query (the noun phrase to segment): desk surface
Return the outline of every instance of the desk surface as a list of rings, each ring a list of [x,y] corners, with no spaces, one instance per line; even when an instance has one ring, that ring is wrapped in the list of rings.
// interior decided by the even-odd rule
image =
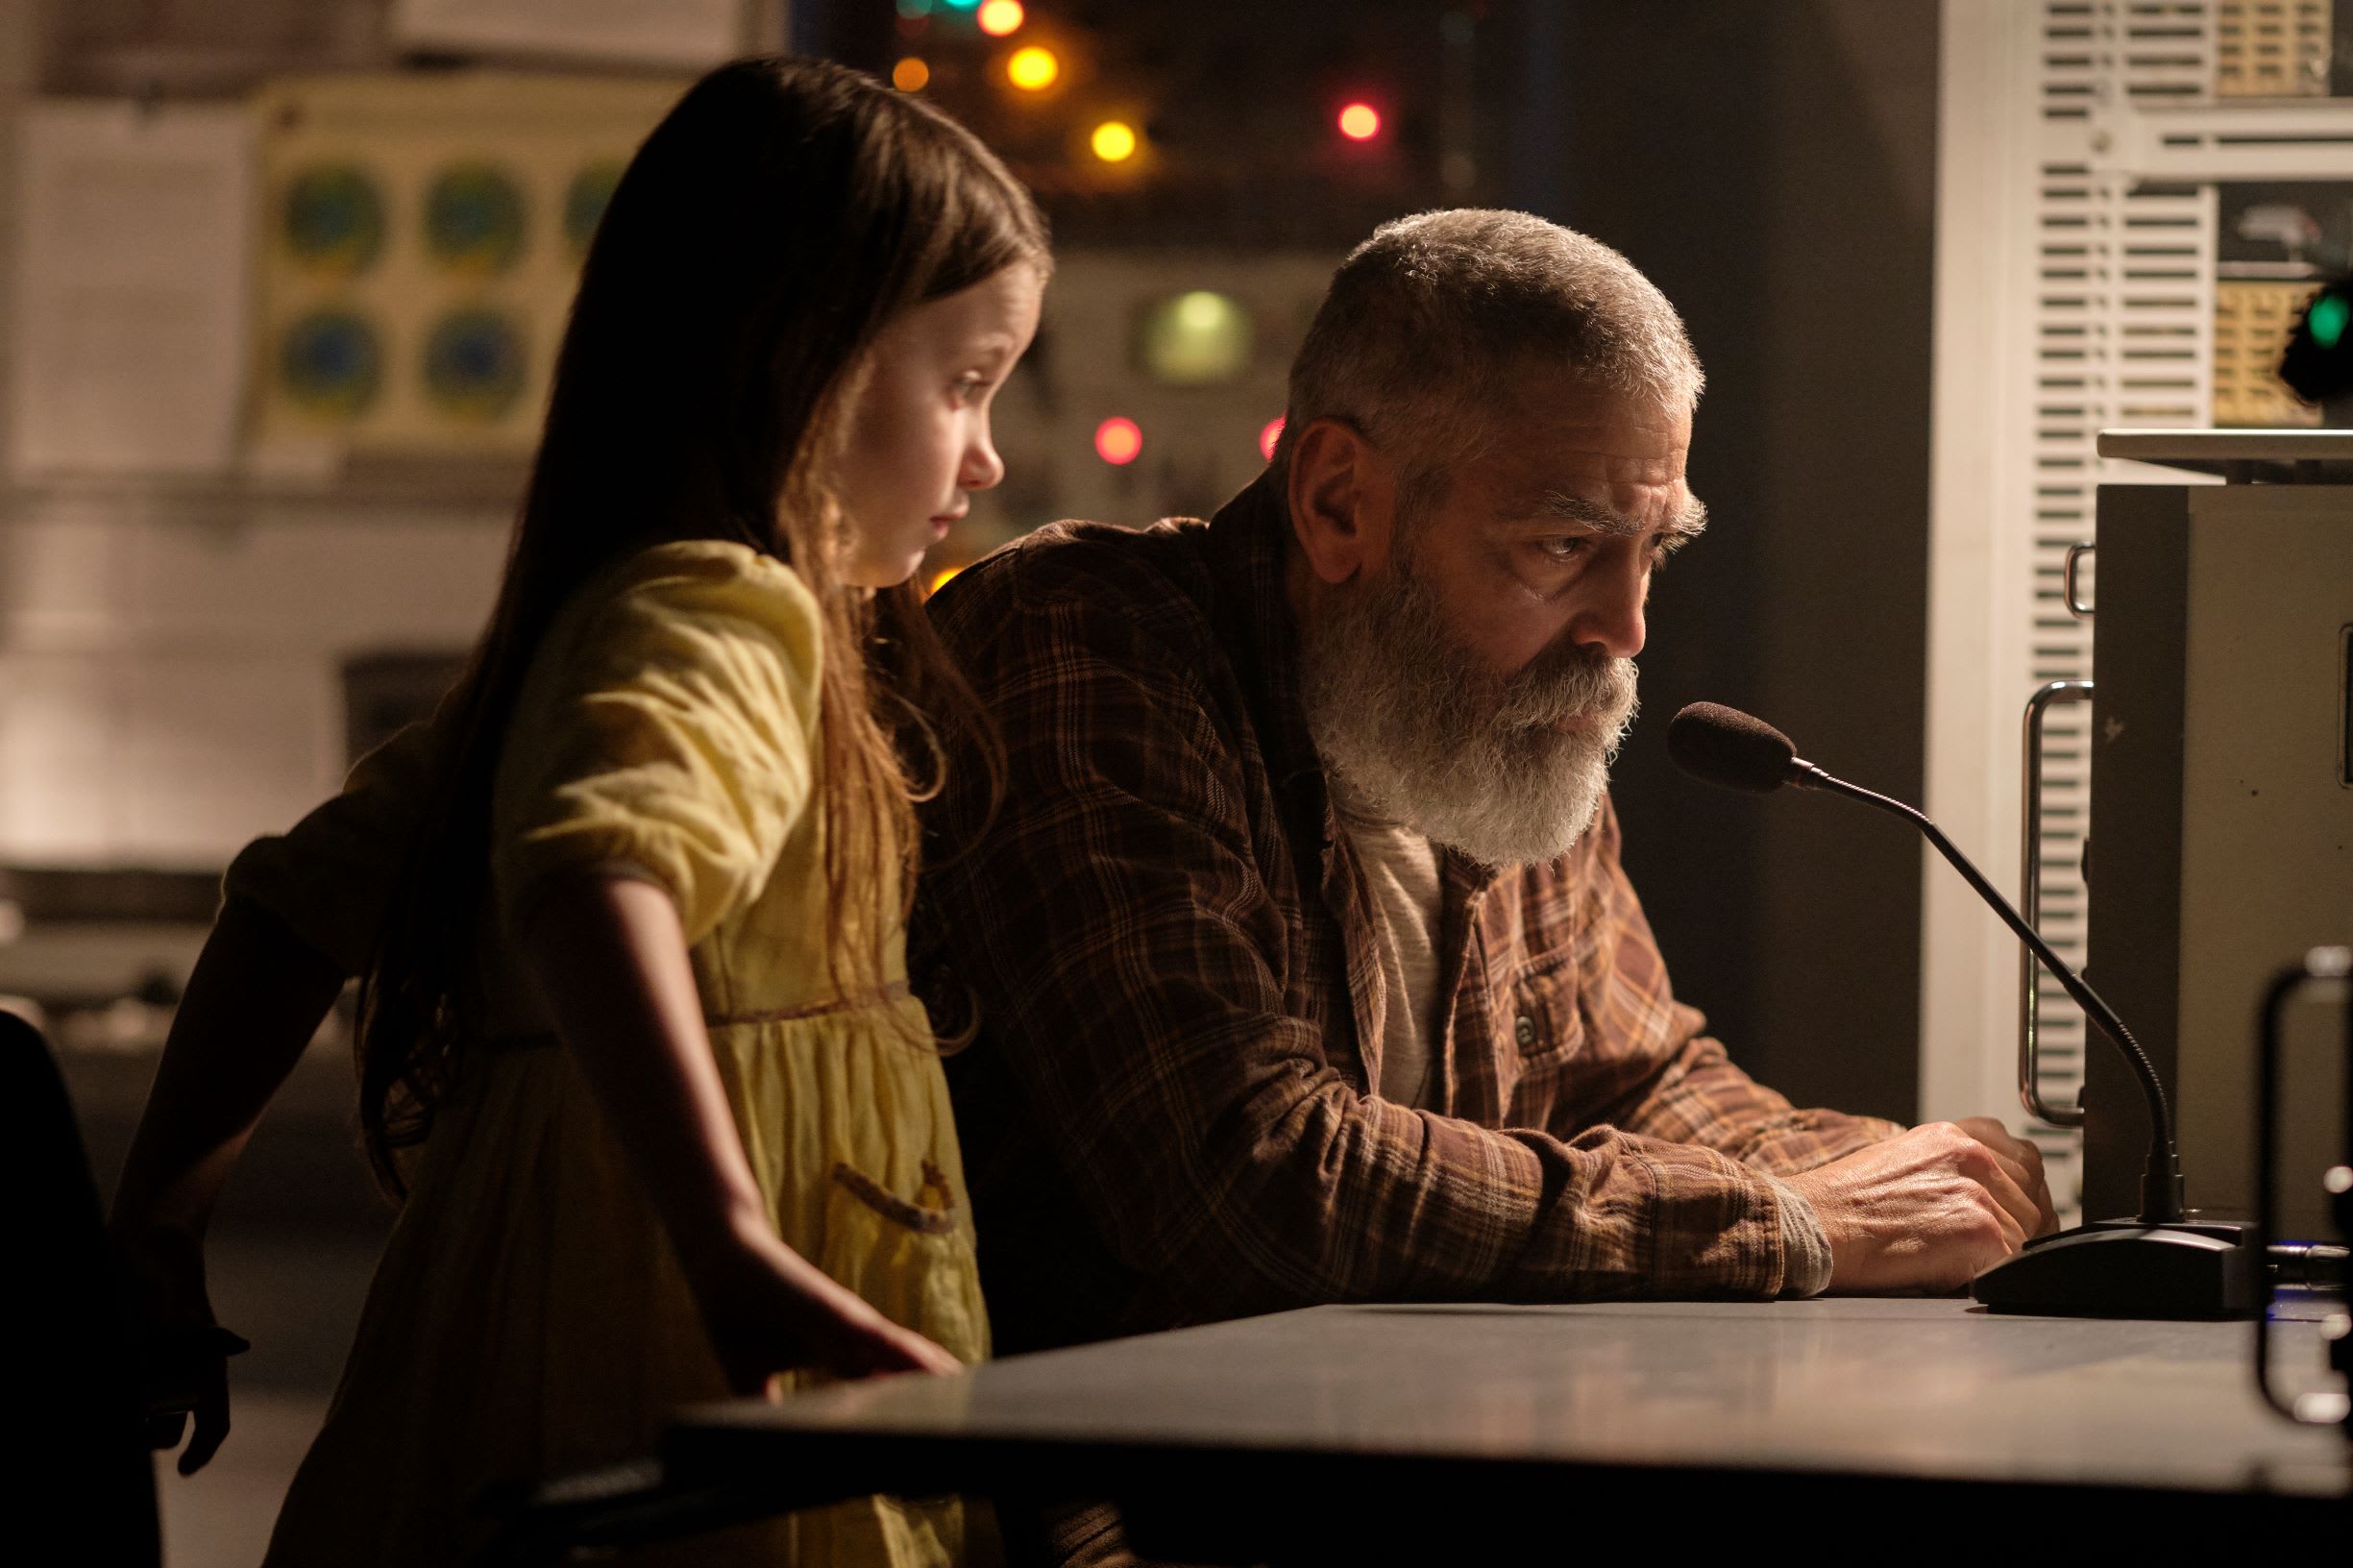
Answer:
[[[2243,1324],[2124,1322],[1998,1316],[1962,1302],[1835,1299],[1793,1303],[1329,1307],[1003,1360],[956,1378],[893,1379],[825,1390],[772,1406],[749,1401],[691,1410],[672,1434],[674,1455],[783,1466],[831,1455],[1044,1450],[1140,1457],[1213,1453],[1269,1465],[1295,1456],[1878,1477],[1943,1482],[2041,1482],[2071,1487],[2353,1497],[2353,1449],[2332,1429],[2295,1429],[2263,1409],[2249,1386],[2250,1331]],[[2318,1323],[2275,1322],[2275,1375],[2290,1390],[2326,1386]]]

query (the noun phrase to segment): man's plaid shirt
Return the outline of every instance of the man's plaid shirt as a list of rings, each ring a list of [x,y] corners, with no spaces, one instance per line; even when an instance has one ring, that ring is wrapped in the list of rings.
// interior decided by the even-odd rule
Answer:
[[[1170,521],[1140,532],[1070,523],[1044,529],[960,574],[931,604],[940,630],[1000,723],[1010,761],[1004,804],[983,829],[978,770],[959,769],[926,819],[931,835],[916,919],[918,979],[943,1034],[974,1020],[978,1034],[949,1066],[999,1351],[1026,1350],[1318,1302],[1777,1293],[1822,1266],[1818,1226],[1775,1176],[1807,1169],[1893,1134],[1890,1123],[1793,1108],[1741,1072],[1670,991],[1663,964],[1621,863],[1609,809],[1560,863],[1495,874],[1447,855],[1438,966],[1445,1000],[1432,1111],[1377,1099],[1383,981],[1370,892],[1333,817],[1298,698],[1281,498],[1262,482],[1208,523]]]

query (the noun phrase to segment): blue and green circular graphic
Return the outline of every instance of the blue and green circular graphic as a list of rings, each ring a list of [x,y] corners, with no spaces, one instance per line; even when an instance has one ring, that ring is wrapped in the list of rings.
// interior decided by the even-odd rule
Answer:
[[[505,313],[490,308],[470,307],[454,310],[442,317],[428,335],[424,352],[424,381],[428,398],[435,407],[453,417],[473,423],[493,423],[506,413],[520,397],[527,380],[527,342],[521,326]]]
[[[381,383],[383,358],[380,336],[372,325],[356,313],[337,306],[314,310],[291,322],[281,337],[278,357],[280,380],[286,400],[306,412],[325,417],[351,419],[360,414],[374,402]]]
[[[286,186],[282,211],[282,237],[290,256],[307,270],[331,276],[352,276],[366,270],[382,252],[385,234],[385,208],[377,180],[356,164],[320,164],[296,172]]]
[[[564,200],[563,226],[566,238],[576,259],[586,254],[603,213],[622,177],[624,164],[617,160],[601,160],[582,168],[569,184]]]
[[[525,199],[520,185],[502,170],[487,162],[467,162],[450,166],[434,179],[428,192],[425,216],[427,252],[452,271],[485,277],[503,272],[513,264],[524,249],[526,238]]]

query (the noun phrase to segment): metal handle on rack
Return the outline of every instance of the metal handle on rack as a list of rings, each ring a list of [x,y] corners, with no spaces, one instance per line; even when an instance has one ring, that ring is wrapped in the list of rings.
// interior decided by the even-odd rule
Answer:
[[[2093,681],[2051,681],[2036,690],[2026,703],[2023,720],[2021,912],[2027,924],[2039,928],[2041,883],[2040,864],[2044,717],[2053,703],[2089,701],[2095,694]],[[2041,1088],[2038,1047],[2039,976],[2034,955],[2022,947],[2020,966],[2019,1084],[2022,1102],[2029,1115],[2050,1125],[2071,1129],[2084,1124],[2082,1106],[2053,1107],[2044,1104]],[[2068,579],[2071,610],[2074,551],[2091,548],[2080,544],[2070,551]]]
[[[2311,949],[2301,963],[2283,969],[2267,987],[2260,1013],[2257,1072],[2256,1210],[2252,1241],[2259,1258],[2268,1256],[2277,1227],[2277,1162],[2279,1084],[2284,1015],[2291,1004],[2315,991],[2328,992],[2344,1010],[2344,1045],[2349,1076],[2345,1079],[2345,1137],[2353,1140],[2353,987],[2346,983],[2353,970],[2353,947],[2324,946]],[[2353,1339],[2341,1332],[2331,1337],[2329,1358],[2334,1368],[2347,1378],[2345,1393],[2309,1392],[2290,1402],[2274,1391],[2270,1378],[2268,1307],[2275,1291],[2267,1269],[2261,1286],[2266,1309],[2254,1315],[2254,1379],[2261,1397],[2277,1413],[2301,1425],[2341,1425],[2348,1438],[2353,1438]],[[2345,1164],[2331,1168],[2325,1180],[2339,1228],[2353,1240],[2353,1151]]]
[[[2080,578],[2080,563],[2083,557],[2093,553],[2096,547],[2094,541],[2080,541],[2070,546],[2064,557],[2062,589],[2065,606],[2075,619],[2091,619],[2095,612],[2095,606],[2079,602],[2077,591]]]

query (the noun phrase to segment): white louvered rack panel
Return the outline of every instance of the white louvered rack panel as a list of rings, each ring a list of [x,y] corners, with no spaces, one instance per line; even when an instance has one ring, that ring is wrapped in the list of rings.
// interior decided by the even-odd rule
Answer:
[[[1948,0],[1944,20],[1945,95],[1941,139],[1928,791],[1931,812],[1995,865],[2014,864],[2019,832],[2019,723],[2027,695],[2046,681],[2091,679],[2091,626],[2067,611],[2060,583],[2068,546],[2093,536],[2096,484],[2137,479],[2182,483],[2184,476],[2097,459],[2096,434],[2105,427],[2201,427],[2213,424],[2218,181],[2353,180],[2353,100],[2326,98],[2311,32],[2327,21],[2301,0]],[[2025,1122],[2015,1087],[2017,951],[1931,867],[1924,923],[1924,1115],[2002,1115],[2043,1147],[2063,1204],[2078,1187],[2079,1138]],[[2080,858],[2089,828],[2089,708],[2061,704],[2047,714],[2044,799],[2042,931],[2064,957],[2080,964],[2087,935]],[[2081,1081],[2085,1036],[2082,1016],[2047,979],[2040,992],[2042,1088],[2046,1104],[2071,1104]]]
[[[2030,447],[2033,461],[2027,577],[2012,588],[2028,596],[2027,684],[2092,678],[2090,625],[2067,611],[2061,586],[2066,551],[2093,534],[2096,485],[2103,476],[2093,447],[2099,429],[2116,426],[2184,427],[2209,424],[2216,202],[2211,184],[2148,182],[2100,157],[2115,144],[2115,108],[2202,102],[2211,96],[2213,27],[2208,5],[2051,0],[2044,9],[2040,115],[2045,131],[2034,196],[2037,285]],[[2060,956],[2080,967],[2087,942],[2081,857],[2089,825],[2089,708],[2059,705],[2047,715],[2043,800],[2041,930]],[[2083,1077],[2084,1019],[2054,981],[2043,975],[2040,985],[2042,1083],[2046,1104],[2073,1104]],[[2080,1135],[2036,1125],[2028,1128],[2066,1192],[2076,1188]]]

